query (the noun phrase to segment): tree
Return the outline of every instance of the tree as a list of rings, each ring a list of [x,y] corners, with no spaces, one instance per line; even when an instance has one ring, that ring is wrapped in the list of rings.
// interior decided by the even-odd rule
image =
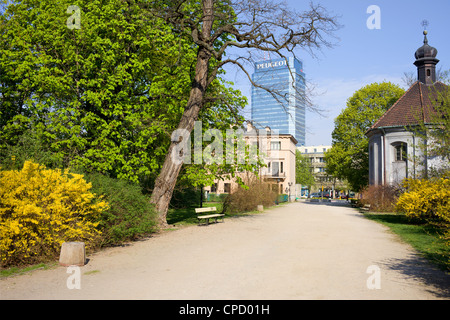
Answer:
[[[368,151],[368,138],[364,135],[370,127],[404,94],[404,90],[398,86],[389,82],[382,83],[374,83],[366,86],[355,92],[353,96],[348,99],[346,108],[341,113],[335,120],[335,127],[332,133],[332,148],[326,152],[325,158],[326,160],[328,173],[340,179],[346,179],[353,191],[361,191],[368,183],[369,158]]]
[[[296,183],[305,186],[307,186],[309,190],[315,184],[315,180],[310,168],[310,164],[309,158],[306,157],[302,155],[300,151],[296,150]]]
[[[295,55],[296,48],[313,51],[332,44],[325,38],[338,28],[336,19],[330,16],[323,7],[311,4],[310,9],[298,14],[284,4],[267,1],[172,0],[166,1],[109,0],[101,5],[97,2],[79,0],[76,4],[81,10],[81,29],[67,27],[69,1],[52,2],[47,0],[11,1],[3,0],[4,10],[0,16],[0,63],[2,95],[2,115],[6,114],[8,119],[1,127],[2,148],[16,144],[15,136],[30,130],[37,131],[51,151],[58,155],[64,164],[80,166],[85,170],[103,172],[115,177],[137,181],[142,176],[158,175],[151,198],[158,211],[161,226],[166,225],[166,214],[176,181],[184,165],[173,161],[172,155],[184,138],[172,141],[171,134],[176,128],[191,134],[196,120],[203,120],[203,131],[213,127],[221,129],[241,124],[242,118],[239,113],[246,102],[238,91],[230,88],[222,79],[225,64],[234,64],[249,77],[248,69],[258,52],[265,52],[287,60],[286,54]],[[274,89],[266,88],[282,103],[288,98]],[[227,54],[231,48],[241,52],[236,59]],[[263,88],[262,84],[252,83]]]
[[[197,51],[192,45],[189,39],[176,33],[161,18],[146,15],[137,1],[109,0],[105,2],[78,1],[77,5],[81,11],[81,29],[69,29],[67,25],[69,1],[2,1],[7,4],[0,17],[0,114],[0,153],[4,158],[22,141],[19,137],[26,134],[40,139],[39,144],[60,159],[63,165],[80,167],[85,171],[101,172],[119,178],[134,181],[146,179],[155,179],[169,147],[171,134],[181,119],[190,91]],[[246,103],[246,99],[221,78],[221,70],[210,84],[200,116],[208,121],[203,122],[203,131],[212,126],[221,130],[244,120],[237,116]]]
[[[178,129],[191,133],[203,107],[209,87],[225,64],[232,64],[240,68],[247,76],[254,86],[262,87],[268,91],[281,102],[287,98],[274,90],[253,82],[246,67],[245,62],[251,62],[256,52],[265,52],[287,60],[286,53],[295,54],[295,49],[302,48],[311,52],[324,46],[332,46],[325,38],[338,28],[336,18],[329,15],[323,7],[311,4],[309,10],[299,13],[287,7],[284,2],[261,1],[255,0],[224,1],[214,0],[191,1],[181,0],[165,1],[142,4],[148,11],[150,15],[161,17],[177,32],[181,35],[186,35],[197,49],[197,59],[189,99],[184,109],[183,115],[178,125]],[[177,149],[177,144],[184,143],[182,137],[177,141],[172,141],[151,196],[151,200],[156,206],[159,216],[161,225],[165,225],[167,210],[178,175],[182,167],[181,163],[175,163],[172,158],[172,152]],[[231,49],[238,49],[240,53],[236,59],[226,55],[226,51]]]
[[[83,1],[76,2],[81,10],[81,29],[68,29],[66,22],[69,16],[66,11],[71,2],[59,3],[48,1],[11,1],[2,17],[1,50],[0,63],[5,74],[2,90],[10,96],[20,98],[8,100],[11,118],[2,128],[2,142],[14,146],[16,132],[30,129],[41,132],[50,150],[61,157],[65,166],[78,166],[88,171],[99,171],[115,177],[136,181],[140,175],[152,174],[157,168],[172,130],[180,115],[180,111],[189,91],[190,65],[195,59],[195,52],[183,39],[175,37],[169,28],[165,28],[162,21],[155,18],[150,25],[142,20],[139,7],[132,2],[110,0],[101,5],[97,2]]]
[[[427,130],[428,134],[429,148],[427,153],[431,156],[435,156],[440,157],[447,162],[447,169],[449,169],[450,157],[450,87],[448,84],[445,89],[437,94],[437,98],[434,102],[433,105],[435,112],[432,121],[436,125],[431,130]]]

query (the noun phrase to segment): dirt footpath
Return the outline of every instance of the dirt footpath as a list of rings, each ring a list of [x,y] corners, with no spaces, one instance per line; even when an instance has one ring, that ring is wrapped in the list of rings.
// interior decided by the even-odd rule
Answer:
[[[416,299],[450,299],[450,276],[432,267],[419,257],[409,245],[403,243],[384,226],[364,218],[353,208],[319,204],[293,203],[267,210],[261,214],[244,217],[227,219],[223,222],[205,227],[194,226],[164,233],[147,240],[124,247],[110,249],[88,256],[89,263],[80,269],[79,290],[73,280],[77,272],[69,273],[66,267],[59,267],[49,270],[39,270],[23,275],[0,280],[1,299],[236,299]]]

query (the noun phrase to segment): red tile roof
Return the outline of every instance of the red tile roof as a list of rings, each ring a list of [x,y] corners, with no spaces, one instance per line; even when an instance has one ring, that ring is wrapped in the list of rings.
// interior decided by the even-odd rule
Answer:
[[[390,109],[386,111],[384,115],[378,119],[368,131],[379,128],[387,127],[404,126],[415,125],[421,123],[431,123],[435,112],[432,100],[437,101],[437,91],[441,92],[449,88],[448,86],[440,82],[436,82],[433,86],[428,86],[418,81],[417,80],[405,93]]]

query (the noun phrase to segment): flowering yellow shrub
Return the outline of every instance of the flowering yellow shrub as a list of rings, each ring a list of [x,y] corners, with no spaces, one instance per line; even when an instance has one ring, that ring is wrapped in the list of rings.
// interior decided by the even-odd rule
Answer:
[[[443,233],[442,238],[446,241],[446,245],[450,245],[450,179],[446,178],[438,178],[429,180],[423,179],[424,180],[405,179],[404,186],[407,191],[400,196],[396,205],[396,211],[404,213],[410,217],[425,219],[431,219],[443,228]]]
[[[403,185],[407,191],[400,196],[396,204],[397,211],[402,212],[411,217],[422,218],[439,218],[450,223],[450,179],[442,178],[429,180],[425,179],[420,180],[414,179],[406,179]]]
[[[84,180],[82,175],[76,174],[70,174],[66,171],[48,169],[43,166],[26,160],[22,170],[0,171],[0,248],[2,265],[6,265],[38,261],[44,258],[54,257],[58,255],[62,243],[68,241],[84,241],[87,247],[94,245],[100,234],[97,228],[99,215],[108,207],[107,202],[95,200],[95,195],[90,192],[91,185]]]

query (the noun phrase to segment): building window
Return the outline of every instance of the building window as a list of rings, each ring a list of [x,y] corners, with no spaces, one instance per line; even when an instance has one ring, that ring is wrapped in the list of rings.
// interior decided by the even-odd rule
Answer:
[[[278,174],[283,172],[283,162],[272,162],[272,170],[269,169],[269,172],[271,172],[272,176],[277,177],[280,175]]]
[[[279,141],[274,141],[276,142],[271,142],[271,150],[281,150],[281,142]]]
[[[306,150],[303,152],[308,153],[308,149],[304,149]]]
[[[230,193],[231,191],[231,183],[224,183],[224,193]]]
[[[395,151],[395,161],[406,161],[407,159],[407,144],[403,143],[399,143],[399,144],[394,145]]]
[[[217,191],[217,183],[213,183],[211,186],[211,193],[216,193]]]

